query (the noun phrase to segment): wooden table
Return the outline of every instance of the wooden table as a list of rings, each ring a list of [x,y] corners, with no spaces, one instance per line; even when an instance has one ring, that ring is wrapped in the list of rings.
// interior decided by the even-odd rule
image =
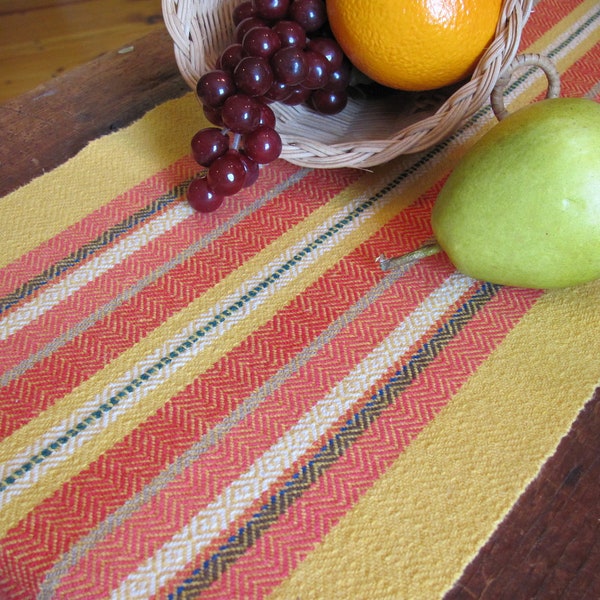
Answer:
[[[600,598],[600,389],[598,389],[552,457],[468,568],[447,598],[511,598],[585,598],[590,600]],[[0,107],[0,129],[2,136],[0,147],[0,197],[62,163],[77,153],[88,141],[127,125],[158,104],[185,94],[188,90],[179,73],[173,57],[171,41],[166,31],[160,29],[132,43],[132,50],[125,53],[113,52],[71,71]]]

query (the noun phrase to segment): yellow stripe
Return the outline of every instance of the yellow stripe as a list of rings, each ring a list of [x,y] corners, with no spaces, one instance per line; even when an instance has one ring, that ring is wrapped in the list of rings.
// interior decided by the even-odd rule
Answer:
[[[554,41],[562,34],[573,27],[577,21],[581,19],[586,13],[598,7],[598,0],[584,0],[557,24],[545,33],[529,46],[526,51],[528,53],[544,53],[548,47],[553,45]],[[596,37],[596,42],[599,40]]]
[[[0,199],[0,210],[3,216],[0,222],[0,269],[80,220],[115,197],[189,153],[189,142],[194,132],[202,126],[202,114],[193,94],[188,94],[185,98],[164,103],[127,128],[92,142],[72,159],[20,189]]]
[[[36,483],[5,506],[0,527],[0,537],[23,518],[25,514],[113,446],[167,402],[174,395],[252,333],[342,258],[361,244],[436,181],[438,176],[431,173],[417,179],[403,190],[402,197],[393,202],[374,207],[373,215],[355,231],[346,237],[343,243],[327,252],[311,267],[295,278],[292,285],[283,288],[266,301],[253,317],[244,320],[218,338],[218,351],[212,346],[207,347],[192,361],[177,371],[150,393],[131,411],[97,435],[67,460],[48,470]],[[176,332],[230,291],[237,287],[284,249],[320,225],[334,212],[366,189],[373,189],[381,175],[376,172],[365,176],[364,181],[347,189],[327,205],[317,211],[292,231],[285,234],[258,256],[241,266],[238,270],[126,352],[100,372],[38,417],[25,425],[0,445],[0,452],[5,461],[31,443],[31,439],[40,439],[48,428],[64,419],[92,396],[130,369],[140,358],[160,346]]]
[[[269,598],[280,599],[390,598],[411,600],[439,598],[449,588],[534,476],[560,440],[600,380],[600,322],[597,317],[600,281],[582,287],[548,293],[540,300],[420,436],[285,582]]]
[[[441,597],[457,578],[552,452],[600,381],[600,325],[597,314],[600,280],[586,286],[546,293],[453,398],[451,402],[387,472],[305,560],[270,596],[272,600],[300,597],[304,600],[331,598],[386,598],[418,600]],[[547,46],[596,4],[596,0],[585,2],[527,51],[543,53]],[[562,73],[598,41],[592,34],[556,64]],[[512,110],[531,102],[546,86],[542,79],[526,90],[511,106]]]

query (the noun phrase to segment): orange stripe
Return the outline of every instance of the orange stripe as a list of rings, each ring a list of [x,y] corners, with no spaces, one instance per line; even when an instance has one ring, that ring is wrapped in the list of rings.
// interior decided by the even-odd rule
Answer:
[[[357,170],[334,170],[320,174],[310,173],[304,182],[300,182],[245,219],[216,240],[173,269],[53,354],[38,363],[21,377],[5,386],[0,403],[0,432],[6,436],[61,398],[128,348],[144,337],[167,318],[183,308],[287,230],[302,220],[328,199],[362,175]],[[306,186],[316,185],[324,192],[317,198],[306,198]],[[194,235],[194,223],[191,219],[187,226]],[[201,228],[195,235],[201,235]]]
[[[582,57],[566,72],[561,77],[561,96],[568,97],[580,97],[585,95],[596,85],[600,84],[600,41],[599,41]]]
[[[204,235],[227,223],[252,197],[246,189],[235,201],[226,203],[221,210],[199,218],[193,215],[152,241],[105,273],[98,277],[7,339],[0,341],[0,354],[6,353],[6,358],[1,367],[7,371],[18,364],[28,356],[38,351],[51,341],[68,332],[72,326],[86,318],[111,300],[126,291],[139,280],[152,273],[163,264],[181,253]],[[262,180],[262,185],[252,189],[253,193],[263,194],[273,186],[281,183],[299,169],[283,163],[280,169],[270,170]],[[50,283],[53,284],[65,278],[70,272],[86,265],[78,265]],[[100,253],[109,250],[119,242],[121,238],[100,249]],[[136,237],[136,226],[127,234]],[[146,224],[156,219],[160,215],[154,215]]]
[[[263,598],[288,576],[323,538],[339,520],[383,474],[430,420],[434,418],[453,395],[518,322],[542,293],[534,290],[514,290],[505,288],[488,304],[419,377],[411,387],[397,399],[321,478],[294,503],[245,554],[228,569],[223,576],[201,594],[204,599],[251,597],[247,582],[252,582],[252,598]],[[167,591],[172,591],[193,569],[201,566],[203,560],[196,560],[180,581],[172,582]],[[225,545],[228,537],[226,533],[218,542]]]
[[[83,219],[19,258],[2,269],[2,278],[0,282],[0,296],[4,296],[65,257],[78,250],[81,246],[94,240],[116,224],[121,222],[137,210],[147,205],[150,198],[156,198],[173,189],[175,182],[183,181],[198,168],[190,157],[185,157],[149,178],[130,190],[107,203]]]

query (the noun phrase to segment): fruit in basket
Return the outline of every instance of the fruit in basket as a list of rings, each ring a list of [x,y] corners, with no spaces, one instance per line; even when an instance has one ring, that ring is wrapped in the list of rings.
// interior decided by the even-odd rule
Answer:
[[[432,213],[432,223],[437,242],[460,271],[475,278],[513,286],[539,288],[567,287],[600,278],[600,104],[582,98],[558,98],[539,102],[521,109],[508,116],[485,135],[470,149],[450,176],[438,197]]]
[[[188,187],[188,199],[191,206],[200,212],[211,212],[222,203],[224,196],[231,195],[256,181],[259,166],[277,159],[282,149],[282,141],[275,128],[275,115],[267,104],[277,101],[290,105],[306,103],[319,113],[334,114],[346,107],[351,67],[340,46],[323,28],[328,20],[324,0],[247,0],[235,7],[232,16],[236,28],[231,44],[222,51],[213,70],[202,75],[197,84],[196,91],[206,117],[215,127],[206,128],[196,133],[192,140],[192,154],[200,165],[208,169]]]
[[[335,38],[355,67],[373,80],[387,87],[409,91],[431,90],[459,82],[469,76],[492,39],[500,16],[501,0],[327,0],[327,11],[330,26]]]

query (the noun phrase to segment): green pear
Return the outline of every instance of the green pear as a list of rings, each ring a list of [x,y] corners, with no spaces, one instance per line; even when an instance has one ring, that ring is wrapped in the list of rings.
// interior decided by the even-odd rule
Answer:
[[[600,278],[600,104],[583,98],[558,98],[544,100],[520,109],[499,122],[469,150],[449,177],[438,197],[432,213],[432,224],[437,243],[447,254],[458,270],[472,277],[504,285],[534,288],[556,288],[572,286]]]

